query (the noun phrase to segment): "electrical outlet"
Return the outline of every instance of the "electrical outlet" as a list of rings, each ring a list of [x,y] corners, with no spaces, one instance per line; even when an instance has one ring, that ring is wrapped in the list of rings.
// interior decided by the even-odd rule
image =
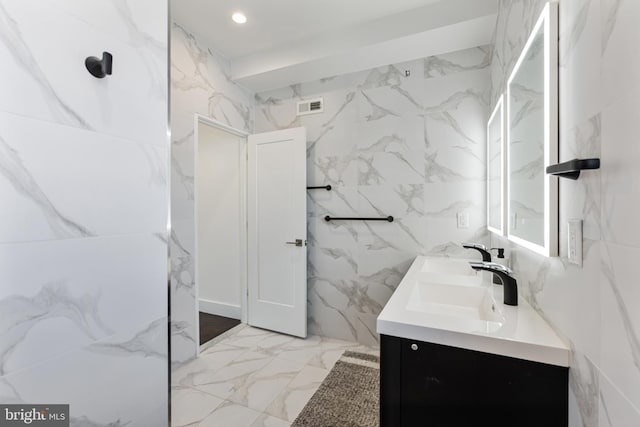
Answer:
[[[568,220],[568,258],[569,262],[577,265],[582,266],[583,262],[583,237],[582,235],[583,221],[579,219]]]
[[[458,212],[457,215],[457,228],[462,229],[468,229],[470,220],[468,212]]]

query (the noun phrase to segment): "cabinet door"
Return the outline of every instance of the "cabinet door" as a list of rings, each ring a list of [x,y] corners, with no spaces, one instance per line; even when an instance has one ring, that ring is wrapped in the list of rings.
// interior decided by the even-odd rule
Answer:
[[[404,340],[401,351],[401,375],[402,427],[447,427],[480,425],[550,427],[567,425],[567,381],[566,369],[512,358],[434,344]]]

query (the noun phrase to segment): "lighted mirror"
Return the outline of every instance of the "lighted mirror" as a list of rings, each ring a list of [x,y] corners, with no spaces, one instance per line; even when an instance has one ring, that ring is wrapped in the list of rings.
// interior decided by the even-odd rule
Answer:
[[[557,178],[545,173],[546,166],[557,163],[558,152],[557,133],[558,126],[557,65],[557,3],[547,3],[529,37],[508,81],[506,99],[507,103],[508,213],[508,238],[516,243],[546,256],[557,256],[558,236],[558,187]]]
[[[503,97],[501,96],[498,101],[494,110],[491,115],[487,125],[487,219],[488,229],[492,232],[502,235],[504,234],[504,181],[505,167],[503,141],[504,143]]]

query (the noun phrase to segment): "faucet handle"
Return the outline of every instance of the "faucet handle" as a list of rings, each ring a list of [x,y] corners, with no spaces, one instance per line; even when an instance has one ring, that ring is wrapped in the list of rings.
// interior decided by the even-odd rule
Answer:
[[[462,243],[462,247],[468,249],[480,249],[486,251],[487,251],[487,249],[485,245],[477,243]]]

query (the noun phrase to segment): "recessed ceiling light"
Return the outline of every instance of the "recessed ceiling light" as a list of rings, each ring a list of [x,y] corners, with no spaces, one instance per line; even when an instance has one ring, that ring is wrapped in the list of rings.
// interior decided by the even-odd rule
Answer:
[[[237,23],[242,24],[246,23],[247,19],[245,15],[244,14],[240,12],[235,12],[237,13],[233,13],[232,17],[233,21]]]

